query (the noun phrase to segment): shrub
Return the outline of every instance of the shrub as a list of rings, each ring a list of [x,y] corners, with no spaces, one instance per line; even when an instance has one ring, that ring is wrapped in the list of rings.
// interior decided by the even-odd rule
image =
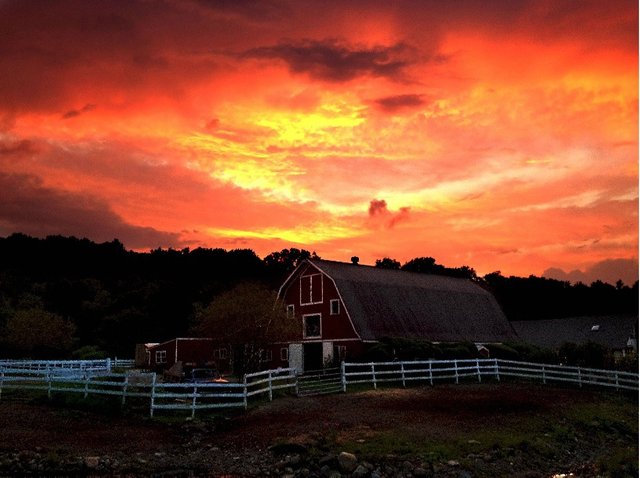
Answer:
[[[443,343],[435,344],[426,340],[399,338],[383,338],[381,341],[369,347],[363,356],[361,361],[387,361],[398,360],[405,361],[434,359],[442,360],[476,358],[480,357],[474,344],[469,342],[459,343]]]
[[[72,358],[78,360],[94,360],[107,358],[108,354],[97,346],[93,345],[87,345],[77,349],[72,352]]]

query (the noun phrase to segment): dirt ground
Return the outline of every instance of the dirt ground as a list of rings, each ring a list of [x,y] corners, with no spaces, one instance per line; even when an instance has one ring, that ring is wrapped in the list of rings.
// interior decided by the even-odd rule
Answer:
[[[187,470],[206,471],[207,476],[282,476],[313,476],[319,457],[347,451],[370,463],[369,476],[412,476],[411,471],[402,473],[399,463],[413,463],[416,469],[427,469],[427,476],[550,476],[556,473],[573,473],[577,476],[637,476],[638,406],[634,397],[591,391],[518,384],[484,385],[486,384],[360,391],[334,395],[301,398],[283,397],[232,417],[201,417],[193,421],[182,418],[149,419],[139,415],[104,414],[97,410],[70,409],[45,403],[23,402],[2,398],[0,407],[0,477],[28,468],[74,470],[73,465],[95,472],[159,473],[163,470]],[[268,449],[277,443],[303,455],[297,466],[278,468],[274,463],[281,459]],[[612,450],[622,450],[619,460],[602,468],[602,462]],[[614,417],[599,404],[612,401],[620,412]]]

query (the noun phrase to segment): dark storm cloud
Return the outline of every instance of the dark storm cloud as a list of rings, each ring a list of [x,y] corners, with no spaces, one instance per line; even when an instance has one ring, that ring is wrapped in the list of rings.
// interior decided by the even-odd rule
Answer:
[[[368,210],[369,216],[374,217],[374,216],[388,213],[387,204],[385,200],[374,199],[370,201],[369,209]]]
[[[374,199],[370,201],[368,212],[370,222],[377,227],[381,225],[387,229],[391,229],[401,222],[409,218],[410,207],[401,207],[397,212],[393,213],[388,209],[386,201],[383,199]]]
[[[589,267],[584,271],[578,270],[574,270],[567,272],[559,268],[548,268],[543,272],[543,276],[559,280],[568,281],[573,283],[582,282],[588,284],[597,280],[614,284],[620,279],[627,285],[631,285],[638,280],[638,259],[618,259],[606,259],[596,263]]]
[[[8,157],[12,159],[23,156],[37,153],[38,151],[32,141],[28,140],[21,140],[11,143],[0,143],[0,157]]]
[[[345,82],[364,76],[384,77],[396,80],[403,79],[405,69],[417,61],[416,50],[402,42],[391,46],[362,47],[352,46],[333,40],[305,40],[299,42],[291,41],[283,42],[277,45],[252,49],[244,53],[242,57],[262,59],[279,59],[284,61],[293,73],[305,73],[316,79],[334,82]]]
[[[71,110],[67,112],[63,115],[63,119],[68,119],[79,116],[84,113],[89,112],[95,109],[97,105],[91,104],[86,104],[85,106],[78,110]]]
[[[171,245],[180,245],[178,234],[160,231],[150,227],[142,227],[129,224],[111,210],[105,202],[90,196],[60,191],[44,187],[39,179],[29,175],[0,173],[0,189],[4,197],[0,203],[0,233],[7,234],[18,232],[41,237],[58,234],[85,237],[98,241],[106,241],[117,238],[130,248],[150,248]]]
[[[258,1],[252,0],[197,0],[197,4],[217,12],[238,15],[249,19],[253,21],[259,21],[264,22],[285,17],[290,11],[285,3],[271,0],[262,0]]]
[[[423,97],[423,95],[415,94],[406,94],[402,95],[397,95],[380,98],[375,100],[375,104],[384,111],[391,112],[395,112],[402,109],[418,107],[425,104]]]

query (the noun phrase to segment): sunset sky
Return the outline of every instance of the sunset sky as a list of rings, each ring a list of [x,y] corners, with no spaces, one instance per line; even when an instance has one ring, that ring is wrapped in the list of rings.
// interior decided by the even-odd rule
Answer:
[[[102,242],[118,238],[129,249],[217,247],[253,249],[260,257],[285,247],[305,248],[327,259],[346,261],[356,254],[365,265],[385,256],[401,261],[429,255],[448,267],[471,266],[481,275],[498,270],[505,275],[537,275],[574,280],[636,281],[638,274],[638,13],[637,0],[375,1],[278,0],[0,1],[0,237],[20,232],[39,237],[53,234],[72,235]]]

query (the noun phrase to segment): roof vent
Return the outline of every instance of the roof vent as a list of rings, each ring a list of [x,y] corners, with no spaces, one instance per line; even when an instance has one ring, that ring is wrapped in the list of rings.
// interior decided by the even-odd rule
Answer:
[[[354,265],[358,265],[359,261],[359,257],[355,256],[353,256],[352,258],[351,256],[351,261]]]
[[[593,325],[591,328],[591,332],[598,331],[600,327],[600,325]]]

